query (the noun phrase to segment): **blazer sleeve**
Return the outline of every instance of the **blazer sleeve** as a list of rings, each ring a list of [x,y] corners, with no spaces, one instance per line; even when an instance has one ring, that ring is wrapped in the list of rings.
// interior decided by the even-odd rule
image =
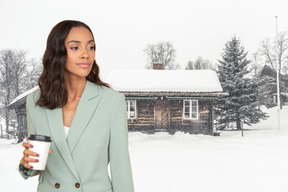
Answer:
[[[33,110],[35,107],[35,101],[34,103],[33,98],[34,94],[33,93],[29,95],[28,94],[26,101],[26,102],[27,126],[28,136],[30,136],[30,134],[35,134],[36,132],[36,130],[34,126],[32,118],[33,118]],[[28,170],[24,168],[20,163],[19,166],[19,172],[25,180],[32,176],[38,175],[41,172],[36,170],[28,169]]]
[[[128,138],[127,117],[127,113],[126,106],[125,97],[122,93],[117,99],[116,105],[114,107],[111,118],[111,125],[110,136],[109,147],[110,169],[113,192],[134,192],[134,189],[130,161],[128,147]]]

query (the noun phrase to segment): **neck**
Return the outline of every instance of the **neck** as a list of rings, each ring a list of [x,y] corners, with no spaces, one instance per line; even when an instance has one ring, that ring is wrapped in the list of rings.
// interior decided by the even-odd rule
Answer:
[[[68,101],[80,100],[81,97],[87,82],[86,78],[67,77],[66,79],[65,77],[65,84],[68,96]]]

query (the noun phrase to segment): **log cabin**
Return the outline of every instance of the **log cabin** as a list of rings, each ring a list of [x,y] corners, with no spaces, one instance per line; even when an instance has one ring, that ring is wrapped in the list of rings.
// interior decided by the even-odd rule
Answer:
[[[213,119],[213,103],[217,97],[227,95],[227,93],[223,93],[222,88],[215,71],[211,70],[163,70],[163,64],[154,64],[153,70],[119,70],[111,72],[106,81],[116,90],[122,93],[126,96],[128,127],[129,131],[138,131],[146,133],[167,132],[173,134],[177,131],[181,131],[193,134],[199,134],[214,135]]]

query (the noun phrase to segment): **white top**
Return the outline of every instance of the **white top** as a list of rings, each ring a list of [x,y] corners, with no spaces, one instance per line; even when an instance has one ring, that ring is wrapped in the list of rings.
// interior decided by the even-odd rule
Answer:
[[[66,139],[67,139],[69,131],[69,128],[71,127],[64,126],[64,131]]]

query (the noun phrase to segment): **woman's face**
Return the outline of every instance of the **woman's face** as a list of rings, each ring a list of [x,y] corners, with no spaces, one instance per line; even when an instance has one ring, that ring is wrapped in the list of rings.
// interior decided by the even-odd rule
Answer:
[[[65,45],[67,52],[67,57],[66,61],[64,74],[69,77],[76,76],[74,77],[86,78],[89,74],[92,68],[94,60],[95,60],[95,44],[94,39],[92,35],[89,30],[84,27],[73,27],[70,31],[65,41]]]

